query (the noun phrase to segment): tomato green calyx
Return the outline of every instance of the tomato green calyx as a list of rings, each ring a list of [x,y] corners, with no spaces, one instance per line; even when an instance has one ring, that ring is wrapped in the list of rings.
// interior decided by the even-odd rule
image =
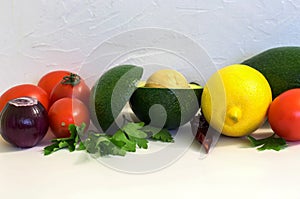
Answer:
[[[68,85],[70,85],[75,86],[79,84],[81,80],[81,77],[78,75],[74,73],[70,73],[70,75],[63,77],[63,81],[62,79],[61,84]]]

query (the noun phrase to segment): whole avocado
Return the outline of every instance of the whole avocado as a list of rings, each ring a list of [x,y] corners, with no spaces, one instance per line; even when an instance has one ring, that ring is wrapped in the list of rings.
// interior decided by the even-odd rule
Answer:
[[[258,70],[265,76],[269,83],[272,90],[272,98],[274,99],[283,92],[290,89],[300,87],[300,47],[294,46],[286,46],[282,47],[272,48],[262,52],[256,55],[249,59],[248,59],[241,63],[250,66]]]
[[[107,134],[112,134],[116,132],[119,128],[115,121],[117,117],[121,112],[124,107],[129,100],[132,94],[136,88],[136,83],[142,76],[143,72],[143,68],[139,66],[129,65],[120,65],[109,69],[100,77],[93,87],[91,93],[90,100],[91,120],[95,126],[100,130]]]

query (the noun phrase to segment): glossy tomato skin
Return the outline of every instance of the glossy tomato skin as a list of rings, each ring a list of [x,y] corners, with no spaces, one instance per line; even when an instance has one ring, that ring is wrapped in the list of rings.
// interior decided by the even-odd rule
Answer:
[[[55,70],[57,71],[52,71],[47,73],[41,77],[38,83],[38,86],[42,88],[48,93],[49,97],[50,97],[52,91],[55,86],[62,81],[63,77],[69,75],[71,72],[63,70]]]
[[[79,126],[84,122],[86,125],[86,130],[90,124],[89,111],[87,107],[84,103],[79,100],[75,98],[62,98],[53,103],[53,104],[50,108],[48,114],[50,127],[53,134],[58,138],[69,137],[70,135],[70,131],[69,133],[68,127],[70,124],[74,124]]]
[[[0,99],[0,113],[7,103],[9,101],[16,98],[21,97],[31,97],[35,98],[43,105],[46,110],[48,110],[49,106],[49,97],[47,93],[41,88],[35,85],[31,84],[22,84],[12,87],[4,92],[1,96]]]
[[[74,85],[70,84],[64,84],[63,81],[55,86],[51,93],[50,98],[50,104],[52,104],[59,99],[67,97],[72,98],[76,98],[80,100],[85,104],[88,105],[90,96],[90,89],[86,84],[84,80],[77,75],[77,76],[80,80],[78,84]],[[75,75],[77,74],[72,74]]]
[[[283,138],[288,141],[300,141],[300,88],[297,88],[286,91],[275,98],[271,104],[268,111],[268,120],[273,131],[279,136]]]

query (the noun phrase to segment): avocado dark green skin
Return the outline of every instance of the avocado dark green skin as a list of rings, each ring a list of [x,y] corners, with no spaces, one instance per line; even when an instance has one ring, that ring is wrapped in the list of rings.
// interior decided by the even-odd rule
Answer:
[[[110,69],[103,74],[96,83],[92,89],[90,100],[91,108],[91,119],[94,125],[100,130],[107,134],[113,134],[118,130],[118,126],[115,122],[116,117],[118,116],[126,104],[129,100],[132,94],[136,88],[136,83],[141,77],[143,73],[143,68],[138,66],[130,65],[121,65]]]
[[[203,89],[202,87],[195,89],[179,89],[157,88],[153,88],[141,87],[136,89],[131,97],[129,102],[132,110],[139,119],[147,124],[161,128],[163,127],[169,129],[175,129],[191,120],[196,113],[199,109],[201,102],[200,101]],[[156,104],[160,105],[165,108],[163,109],[159,106],[152,106]],[[161,122],[165,120],[164,126],[161,126]],[[149,111],[151,107],[152,107],[151,113],[149,117]]]
[[[262,73],[268,81],[270,85],[272,92],[272,98],[274,99],[283,92],[290,89],[295,88],[300,88],[300,47],[294,46],[287,46],[283,47],[279,47],[270,49],[260,53],[253,57],[241,63],[250,66],[256,69]]]

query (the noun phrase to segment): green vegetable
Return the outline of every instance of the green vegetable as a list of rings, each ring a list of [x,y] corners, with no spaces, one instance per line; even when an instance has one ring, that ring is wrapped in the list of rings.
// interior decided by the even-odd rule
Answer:
[[[93,133],[91,131],[87,139],[85,140],[84,144],[88,153],[99,155],[99,156],[114,155],[124,156],[126,153],[127,152],[123,149],[122,149],[110,140],[110,137],[105,134]]]
[[[266,138],[260,139],[258,140],[251,136],[247,136],[248,140],[250,141],[254,148],[255,147],[259,147],[257,148],[259,151],[268,150],[274,150],[278,151],[283,149],[287,147],[287,143],[286,142],[283,138],[279,137],[275,137],[275,132],[274,134]]]
[[[76,147],[80,140],[79,134],[80,135],[84,130],[86,125],[83,123],[81,126],[69,125],[68,129],[69,129],[71,135],[67,138],[59,138],[51,140],[52,144],[44,148],[44,155],[48,155],[52,153],[61,149],[68,148],[70,152],[71,152],[75,151]],[[81,150],[85,149],[83,145],[81,144],[80,143],[77,149],[80,150]]]
[[[132,110],[139,119],[147,124],[150,123],[154,126],[160,127],[164,125],[164,128],[171,129],[175,129],[184,124],[188,122],[192,119],[199,109],[201,103],[200,103],[203,87],[195,84],[189,84],[190,88],[177,88],[173,89],[165,88],[157,88],[145,87],[141,82],[139,87],[134,91],[130,99],[130,105]],[[156,116],[151,119],[151,115]],[[163,120],[166,123],[162,123]]]
[[[91,119],[98,129],[102,129],[104,132],[109,131],[109,134],[114,132],[118,129],[115,129],[115,117],[118,116],[128,101],[129,101],[130,97],[136,88],[136,83],[141,77],[143,73],[143,68],[138,66],[130,65],[121,65],[110,69],[103,74],[98,80],[95,84],[92,89],[91,96],[91,105],[92,113]]]
[[[165,129],[159,129],[152,127],[146,126],[145,128],[143,122],[137,123],[129,122],[116,132],[112,135],[90,131],[87,133],[87,137],[84,141],[80,140],[80,136],[84,136],[83,132],[85,125],[78,127],[72,124],[69,127],[71,135],[69,138],[60,138],[52,140],[53,144],[44,148],[44,155],[48,155],[52,153],[61,149],[68,148],[70,152],[77,150],[85,150],[89,153],[99,156],[114,155],[125,156],[127,152],[136,152],[136,147],[146,149],[148,148],[148,139],[149,137],[154,140],[158,140],[164,142],[173,142],[173,139],[169,131]]]
[[[300,87],[300,75],[299,77],[300,69],[300,46],[284,46],[282,47],[278,47],[269,49],[254,56],[249,59],[244,61],[243,63],[256,69],[262,73],[265,76],[269,83],[272,91],[272,95],[273,99],[274,99],[283,92],[290,89]]]
[[[145,138],[147,137],[147,133],[143,132],[141,129],[144,125],[144,123],[142,122],[138,123],[129,123],[122,128],[122,130],[128,134],[130,136],[138,138]]]
[[[169,131],[166,129],[161,129],[150,126],[147,126],[143,128],[143,132],[144,131],[151,135],[150,137],[152,140],[156,140],[164,142],[174,142],[173,138]]]
[[[163,129],[161,131],[153,135],[151,138],[155,140],[159,140],[165,142],[174,142],[173,138],[168,131],[169,130]]]

